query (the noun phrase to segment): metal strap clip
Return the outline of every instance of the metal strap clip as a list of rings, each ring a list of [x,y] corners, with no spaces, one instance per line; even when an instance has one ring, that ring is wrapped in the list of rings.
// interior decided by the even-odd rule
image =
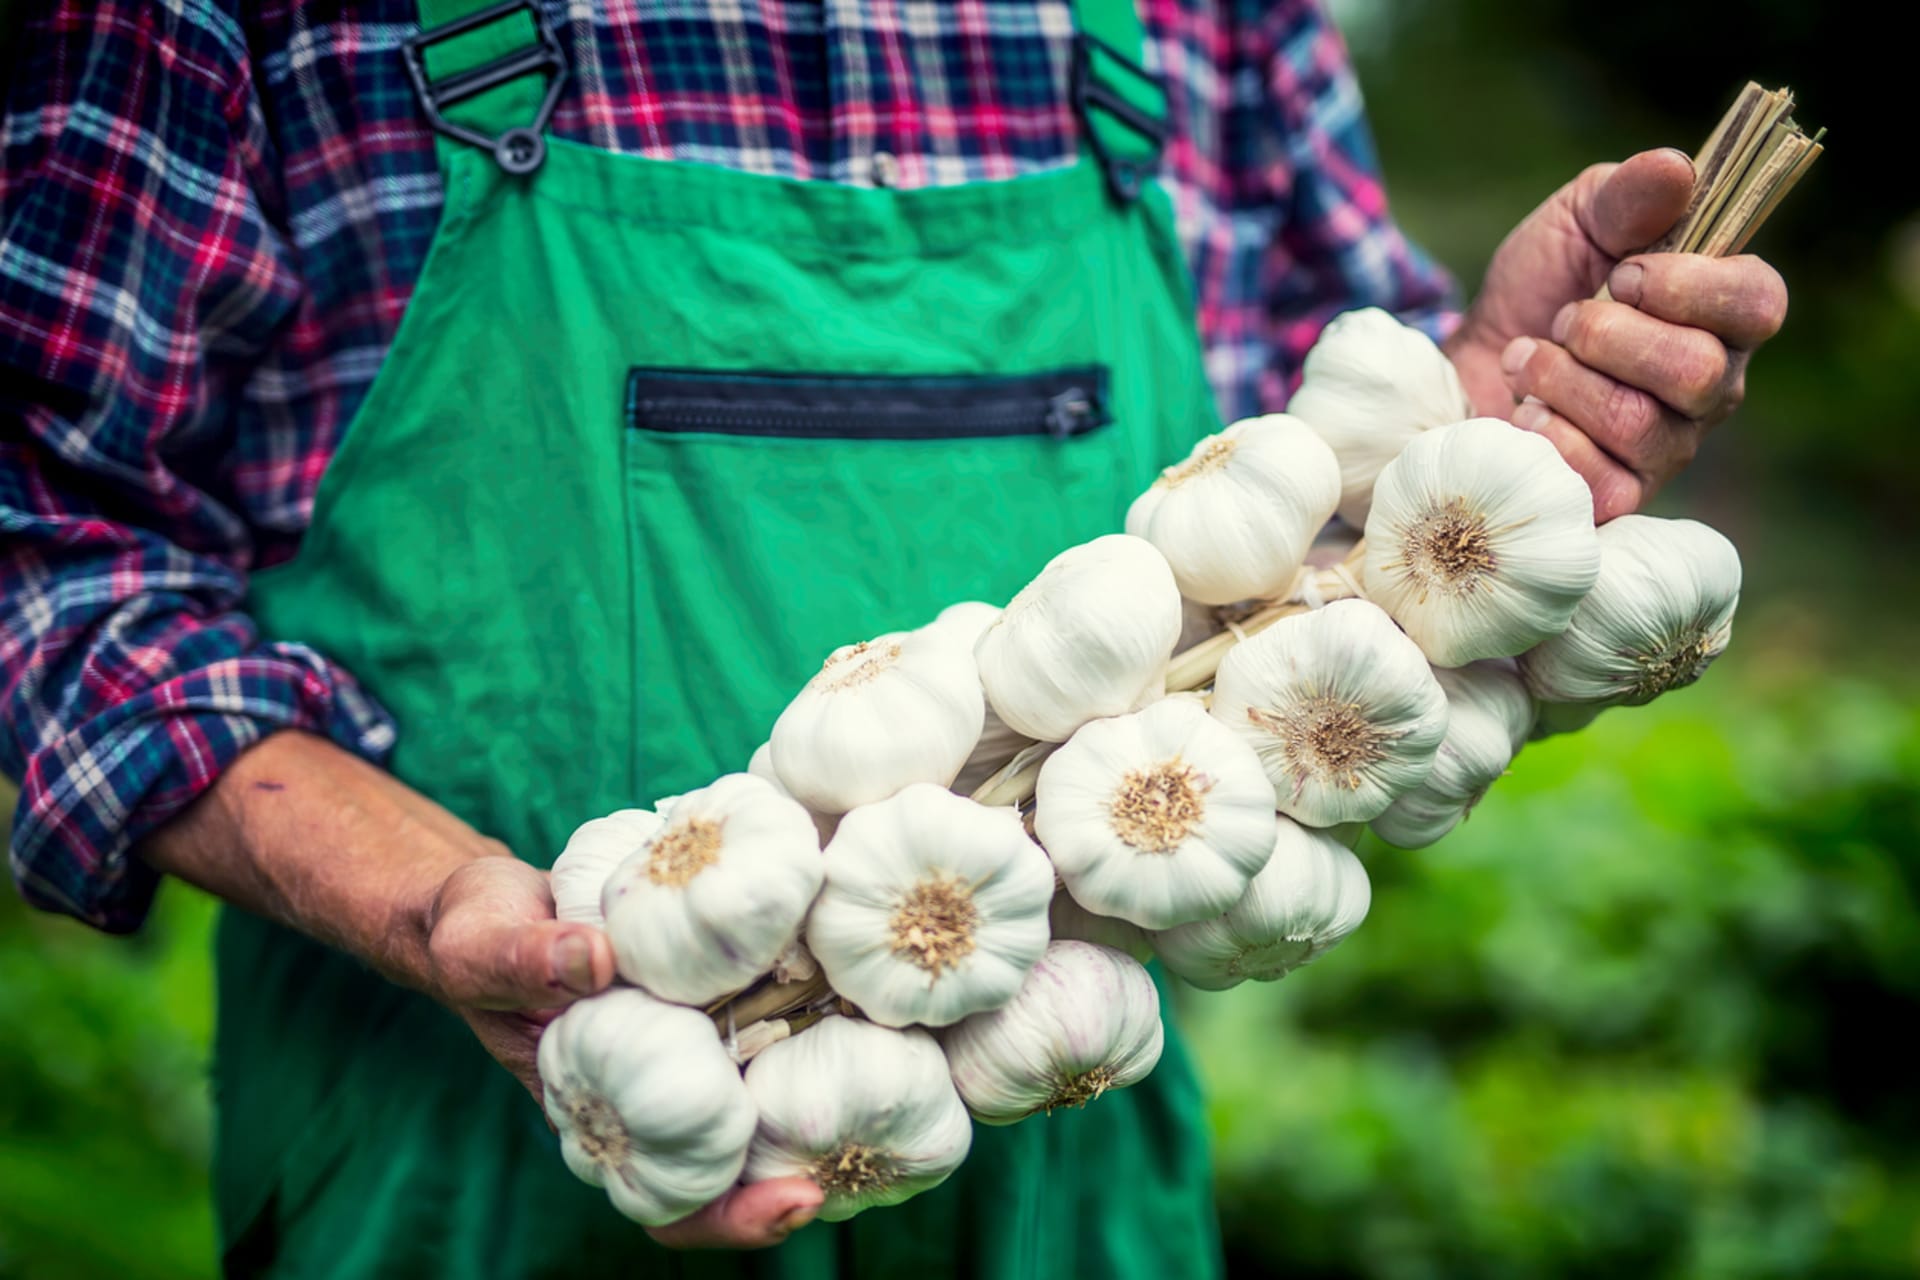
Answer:
[[[517,175],[530,174],[542,165],[546,151],[544,132],[569,72],[565,52],[539,5],[532,0],[506,0],[409,38],[403,42],[404,59],[416,95],[433,129],[492,153],[503,171]],[[522,11],[530,13],[539,43],[437,80],[429,77],[424,50]],[[443,110],[516,79],[536,72],[548,76],[545,94],[530,125],[509,129],[493,137],[448,118]]]
[[[1071,97],[1090,147],[1105,176],[1111,194],[1122,203],[1137,201],[1145,184],[1157,171],[1170,130],[1164,114],[1169,94],[1162,78],[1129,59],[1107,43],[1083,32],[1075,36],[1072,64]],[[1163,106],[1159,115],[1150,114],[1104,79],[1100,73],[1110,66],[1150,89]],[[1111,119],[1145,142],[1143,151],[1128,147],[1124,155],[1103,132],[1100,119]],[[1095,69],[1095,53],[1101,57],[1101,68]]]

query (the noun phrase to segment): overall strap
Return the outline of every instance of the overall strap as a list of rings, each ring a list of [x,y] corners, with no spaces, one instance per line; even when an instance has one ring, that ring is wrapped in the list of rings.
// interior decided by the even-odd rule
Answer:
[[[1073,0],[1076,25],[1071,92],[1089,152],[1102,169],[1111,195],[1125,205],[1138,199],[1146,182],[1156,175],[1168,133],[1168,95],[1160,77],[1144,68],[1145,31],[1133,0]]]
[[[528,174],[539,168],[545,156],[544,130],[568,74],[565,52],[536,0],[419,0],[420,32],[403,43],[403,52],[415,92],[433,128],[451,139],[492,152],[501,168],[510,174]]]

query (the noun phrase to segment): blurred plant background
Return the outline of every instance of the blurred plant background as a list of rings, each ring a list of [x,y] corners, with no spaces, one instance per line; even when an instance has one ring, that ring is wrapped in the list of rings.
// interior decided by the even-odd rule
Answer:
[[[1747,77],[1796,88],[1805,122],[1830,126],[1830,151],[1755,246],[1783,268],[1795,297],[1787,332],[1755,361],[1748,405],[1655,510],[1698,515],[1734,537],[1748,578],[1733,650],[1700,686],[1527,751],[1467,826],[1431,851],[1362,848],[1376,889],[1368,924],[1315,967],[1279,984],[1186,1001],[1182,1014],[1211,1083],[1224,1224],[1234,1275],[1309,1277],[1877,1277],[1920,1273],[1920,1091],[1900,1036],[1920,1026],[1920,675],[1920,530],[1920,196],[1891,105],[1898,45],[1824,5],[1462,0],[1334,0],[1354,51],[1400,220],[1470,286],[1502,232],[1585,163],[1661,143],[1694,147]],[[139,939],[108,940],[0,899],[0,1276],[193,1277],[213,1270],[206,1192],[210,906],[174,886]]]

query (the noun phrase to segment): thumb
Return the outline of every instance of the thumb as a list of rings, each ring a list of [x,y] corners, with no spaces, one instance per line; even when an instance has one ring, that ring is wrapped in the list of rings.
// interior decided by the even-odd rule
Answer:
[[[1670,147],[1639,153],[1615,166],[1596,166],[1584,173],[1569,191],[1573,215],[1587,238],[1607,256],[1617,259],[1646,248],[1668,231],[1680,218],[1689,203],[1695,180],[1694,164],[1684,153]]]
[[[457,912],[444,917],[434,931],[429,943],[437,990],[451,1004],[487,1009],[535,1009],[557,1007],[605,989],[612,983],[616,964],[607,935],[587,924],[550,920],[534,922]]]

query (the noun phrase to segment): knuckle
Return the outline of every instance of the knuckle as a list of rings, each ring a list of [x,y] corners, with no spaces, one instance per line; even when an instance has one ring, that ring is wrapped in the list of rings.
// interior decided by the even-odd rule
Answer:
[[[1637,455],[1650,444],[1653,433],[1659,427],[1660,413],[1658,403],[1644,391],[1624,383],[1613,382],[1604,395],[1600,409],[1601,426],[1611,442],[1623,451]]]
[[[1575,310],[1570,320],[1567,346],[1575,352],[1590,353],[1603,349],[1611,342],[1618,330],[1617,320],[1611,308],[1582,302]]]

